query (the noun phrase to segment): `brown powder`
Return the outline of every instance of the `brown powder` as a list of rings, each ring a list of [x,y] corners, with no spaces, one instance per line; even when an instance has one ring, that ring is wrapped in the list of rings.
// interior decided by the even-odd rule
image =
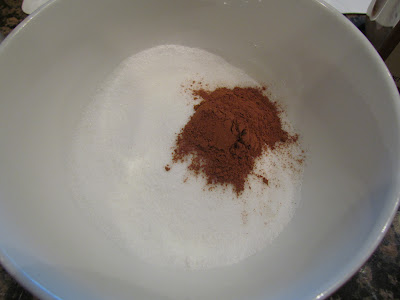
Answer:
[[[213,91],[208,91],[203,89],[193,90],[193,96],[203,99],[200,103],[194,106],[195,112],[178,135],[173,153],[173,162],[182,162],[190,157],[189,170],[196,175],[204,174],[208,185],[232,185],[238,197],[244,189],[245,183],[255,164],[255,159],[261,155],[266,148],[273,149],[278,145],[297,141],[297,136],[291,137],[282,127],[278,106],[262,93],[266,88],[236,87],[232,89],[224,88],[218,88]],[[268,184],[268,180],[262,176],[263,183]]]

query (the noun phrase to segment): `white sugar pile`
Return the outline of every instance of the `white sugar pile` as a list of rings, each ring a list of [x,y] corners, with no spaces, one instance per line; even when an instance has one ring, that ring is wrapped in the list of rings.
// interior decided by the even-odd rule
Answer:
[[[193,81],[200,81],[211,90],[219,86],[231,88],[238,86],[258,86],[257,82],[221,58],[203,50],[180,46],[166,45],[143,51],[125,60],[109,77],[99,90],[87,110],[77,131],[72,156],[73,185],[80,205],[97,220],[98,225],[121,247],[149,262],[161,265],[171,265],[194,269],[204,269],[236,263],[264,248],[279,234],[292,218],[300,188],[300,180],[287,165],[290,154],[298,154],[299,147],[295,145],[285,154],[276,151],[264,156],[257,161],[257,169],[263,171],[269,180],[268,187],[255,177],[250,179],[251,190],[247,188],[239,199],[231,189],[224,190],[217,188],[211,191],[204,189],[205,179],[189,177],[186,164],[174,164],[168,173],[164,167],[171,162],[171,153],[177,134],[186,123],[193,112],[193,97],[184,88]],[[283,116],[285,125],[290,126],[289,121]]]

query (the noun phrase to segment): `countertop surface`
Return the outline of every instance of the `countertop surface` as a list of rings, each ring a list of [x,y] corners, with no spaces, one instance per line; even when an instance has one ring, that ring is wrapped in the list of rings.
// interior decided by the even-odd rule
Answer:
[[[330,300],[361,299],[400,299],[400,211],[398,211],[390,228],[383,241],[371,257],[353,277],[343,286],[329,298]],[[22,0],[0,0],[0,35],[7,36],[27,15],[21,11],[21,6]],[[0,300],[27,300],[38,299],[32,295],[22,287],[0,266]],[[348,16],[353,23],[362,30],[363,16]]]

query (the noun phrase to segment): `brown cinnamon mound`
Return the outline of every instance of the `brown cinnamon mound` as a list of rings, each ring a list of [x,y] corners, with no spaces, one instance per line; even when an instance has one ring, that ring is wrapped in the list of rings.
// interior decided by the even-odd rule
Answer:
[[[193,91],[193,96],[203,99],[200,103],[194,106],[195,112],[177,137],[176,144],[173,154],[173,162],[182,162],[192,154],[189,169],[197,175],[203,173],[209,185],[219,184],[224,185],[232,185],[238,197],[244,189],[247,178],[254,168],[256,158],[260,156],[265,148],[274,149],[279,143],[295,141],[282,127],[278,106],[262,93],[266,88],[236,87],[232,89],[221,88],[211,91],[201,89]]]

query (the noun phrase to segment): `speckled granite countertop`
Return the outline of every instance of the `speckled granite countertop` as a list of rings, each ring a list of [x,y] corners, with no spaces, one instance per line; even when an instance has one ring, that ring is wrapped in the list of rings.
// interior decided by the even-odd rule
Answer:
[[[367,262],[348,282],[329,298],[329,300],[366,299],[370,300],[391,299],[400,299],[400,211],[398,211],[391,227],[379,247]],[[27,15],[21,11],[21,6],[22,0],[0,0],[0,34],[5,36],[23,20]],[[39,300],[22,287],[0,266],[0,300]],[[359,17],[350,18],[357,27],[362,26],[362,22]]]

